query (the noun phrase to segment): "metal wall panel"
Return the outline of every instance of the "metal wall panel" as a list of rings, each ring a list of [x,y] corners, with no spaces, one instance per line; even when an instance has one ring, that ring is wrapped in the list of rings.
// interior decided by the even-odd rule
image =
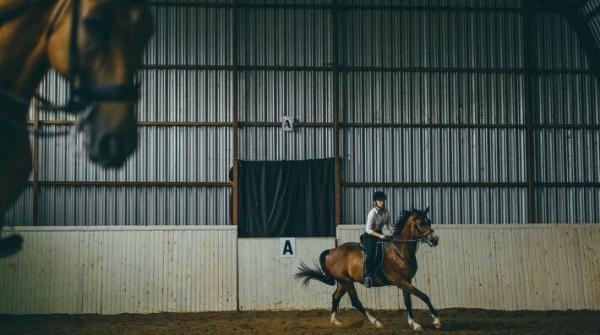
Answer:
[[[319,255],[324,250],[333,248],[335,244],[335,238],[295,238],[295,257],[279,257],[280,242],[279,238],[244,238],[238,240],[239,288],[239,310],[276,310],[328,308],[330,303],[332,287],[318,283],[312,283],[308,290],[294,276],[301,261],[311,265],[318,262]]]
[[[372,208],[371,196],[375,190],[383,190],[388,196],[387,207],[394,218],[399,218],[400,213],[413,207],[423,209],[427,207],[431,207],[431,216],[434,224],[445,224],[468,223],[478,224],[493,223],[522,223],[527,221],[526,204],[527,188],[519,187],[510,188],[486,187],[399,187],[395,188],[389,187],[380,187],[356,188],[344,187],[342,194],[342,209],[345,224],[364,224],[369,210]]]
[[[421,247],[416,255],[420,267],[412,283],[428,295],[436,308],[475,308],[513,310],[543,310],[600,309],[600,263],[596,257],[600,248],[594,241],[600,238],[600,225],[442,225],[435,227],[441,243],[435,248]],[[365,289],[360,284],[357,288],[359,297],[367,309],[405,309],[400,290],[391,288],[377,289]],[[364,228],[360,226],[343,225],[336,228],[340,244],[349,241],[357,241]],[[413,305],[420,309],[426,309],[425,304],[413,297]],[[348,297],[343,297],[341,307],[351,308]],[[323,298],[323,308],[327,307],[328,299]]]
[[[244,5],[248,4],[267,5],[284,5],[282,4],[289,5],[319,5],[321,6],[326,5],[330,5],[332,2],[332,0],[245,0],[238,2]]]
[[[343,102],[344,106],[343,121],[351,123],[396,123],[419,124],[514,125],[524,124],[524,76],[520,74],[490,73],[422,72],[350,72],[343,75],[344,88],[346,92]]]
[[[522,17],[519,13],[497,12],[418,11],[412,10],[349,10],[341,13],[340,24],[340,60],[343,65],[358,66],[408,67],[513,68],[523,67],[523,28]]]
[[[351,128],[344,130],[344,161],[345,181],[350,182],[525,182],[525,138],[524,130],[512,129],[469,129],[429,128]]]
[[[597,14],[588,18],[588,25],[596,42],[600,41],[600,18]],[[586,3],[581,9],[581,13],[588,15],[592,14],[596,10],[600,7],[600,1],[596,0],[591,0]]]
[[[189,122],[193,121],[206,122],[232,122],[233,81],[231,72],[211,70],[176,70],[172,69],[166,70],[147,69],[142,71],[139,76],[141,80],[141,98],[137,108],[139,121],[172,121]]]
[[[70,88],[67,80],[64,78],[54,70],[50,70],[43,78],[38,88],[38,93],[50,101],[58,105],[64,106],[68,101],[68,97],[70,92]],[[39,120],[76,120],[76,115],[61,112],[51,111],[39,110]],[[33,102],[31,105],[31,110],[35,110]],[[34,118],[33,114],[29,114],[32,121]]]
[[[93,187],[89,186],[52,186],[41,187],[39,192],[38,225],[43,226],[131,226],[135,225],[146,226],[169,225],[231,225],[230,210],[231,189],[222,187],[152,187],[148,186],[140,187],[116,186]],[[23,219],[25,225],[33,224]]]
[[[232,99],[233,86],[232,73],[228,71],[204,70],[144,69],[139,72],[138,76],[141,83],[140,99],[136,106],[138,121],[219,122],[232,122]],[[63,105],[67,102],[69,91],[68,83],[54,71],[50,71],[44,78],[39,88],[39,92],[45,97],[58,104]],[[40,120],[76,120],[76,116],[69,114],[40,110]],[[295,85],[305,85],[299,82]],[[33,114],[29,117],[33,120]]]
[[[331,64],[332,59],[330,11],[326,10],[314,9],[287,9],[241,8],[239,15],[239,65],[322,66]]]
[[[597,83],[587,71],[587,63],[571,26],[563,17],[545,12],[535,14],[536,65],[542,72],[527,72],[525,57],[525,2],[521,0],[427,0],[338,1],[335,6],[326,0],[282,3],[264,1],[244,2],[236,10],[231,2],[153,4],[157,30],[145,57],[146,68],[138,74],[142,81],[142,99],[137,111],[141,122],[194,122],[198,125],[142,126],[139,153],[120,171],[104,171],[90,164],[84,155],[74,155],[82,138],[70,143],[65,139],[40,139],[40,180],[117,181],[225,182],[233,159],[232,128],[227,124],[202,126],[203,122],[233,123],[234,91],[239,88],[239,159],[303,159],[331,157],[334,153],[334,101],[338,94],[341,126],[342,183],[401,183],[406,182],[441,183],[508,183],[507,187],[477,185],[464,188],[427,186],[422,189],[442,214],[437,221],[450,223],[465,216],[468,222],[525,222],[527,160],[534,159],[535,183],[578,182],[598,183],[599,136],[592,126],[600,124]],[[343,223],[362,222],[374,185],[343,187]],[[532,88],[538,108],[534,110],[533,124],[552,125],[534,130],[535,157],[526,157],[526,87],[530,75],[536,78]],[[41,90],[54,101],[64,102],[69,87],[54,73],[47,75]],[[593,205],[588,216],[546,214],[538,208],[538,221],[582,218],[586,220],[600,216],[600,207]],[[292,133],[285,133],[273,125],[285,113],[309,125],[299,127]],[[405,206],[416,200],[408,197],[415,187],[389,187]],[[66,188],[42,186],[39,198],[47,201]],[[201,202],[201,213],[210,211],[209,195],[180,200],[185,203]],[[588,185],[577,190],[573,199],[589,198],[599,187]],[[70,116],[41,112],[41,120],[74,119]],[[39,221],[76,223],[62,214]],[[106,222],[133,222],[130,211]],[[226,199],[229,188],[202,190]],[[547,185],[537,185],[537,194],[548,194]],[[218,215],[210,215],[208,221],[229,222]],[[66,129],[62,126],[43,125],[42,129]],[[171,188],[172,193],[188,194],[185,189]],[[334,41],[337,46],[338,64],[334,64]],[[146,188],[131,189],[131,194],[143,193]],[[240,59],[232,59],[236,46]],[[535,200],[555,197],[536,195]],[[233,83],[235,70],[239,83]],[[233,23],[235,10],[239,20]]]
[[[168,4],[187,5],[196,5],[196,4],[209,6],[214,4],[221,5],[232,5],[234,2],[234,0],[170,0],[166,3]],[[157,0],[151,0],[149,5],[156,6],[160,6],[160,4],[164,2],[163,1]]]
[[[292,116],[300,122],[333,122],[332,101],[332,76],[330,72],[280,71],[245,71],[240,74],[240,108],[239,121],[244,122],[281,122],[281,116]]]
[[[414,6],[433,7],[437,6],[450,7],[485,8],[522,8],[524,0],[342,0],[338,2],[351,5],[387,5],[410,6]]]
[[[536,190],[536,201],[539,204],[536,209],[536,214],[540,222],[553,223],[569,222],[578,223],[596,223],[600,222],[600,212],[597,208],[600,203],[600,188],[588,187],[583,188],[571,187],[556,187],[552,188],[540,188]]]
[[[589,74],[543,74],[538,78],[537,83],[539,90],[538,92],[539,110],[535,111],[535,122],[540,124],[549,125],[555,124],[584,125],[597,125],[600,127],[600,89],[597,78]]]
[[[140,127],[138,148],[122,169],[106,170],[90,161],[87,152],[84,147],[84,140],[81,136],[74,138],[64,136],[44,139],[40,141],[40,180],[47,181],[183,181],[228,181],[228,171],[232,164],[231,141],[231,128],[227,127]],[[49,126],[42,129],[66,129],[65,126]]]
[[[233,36],[232,26],[233,14],[233,8],[199,8],[192,6],[186,6],[180,7],[176,6],[160,7],[152,6],[151,9],[153,13],[155,22],[155,32],[147,48],[144,60],[144,64],[179,65],[224,65],[233,63]]]
[[[14,205],[9,209],[4,218],[4,224],[5,226],[4,231],[10,230],[9,226],[34,225],[33,218],[34,209],[33,206],[33,187],[30,186],[25,188]],[[2,220],[0,217],[0,223]]]
[[[283,131],[280,127],[245,127],[240,129],[239,134],[240,159],[245,160],[296,160],[315,159],[333,157],[333,130],[330,128],[320,128],[298,127],[292,132]]]
[[[600,128],[596,129],[546,129],[535,132],[535,142],[538,147],[536,160],[537,164],[536,171],[536,180],[540,182],[549,182],[572,183],[595,182],[600,184]]]
[[[546,69],[589,69],[589,64],[585,56],[584,51],[580,45],[576,32],[572,24],[568,21],[566,17],[557,13],[540,13],[536,15],[537,27],[537,37],[538,43],[536,52],[538,61],[537,66]]]
[[[2,279],[0,286],[0,314],[46,314],[61,313],[80,314],[84,313],[103,314],[217,311],[237,310],[237,233],[235,227],[163,227],[146,228],[122,227],[23,228],[19,230],[28,246],[15,257],[0,259],[0,272]]]

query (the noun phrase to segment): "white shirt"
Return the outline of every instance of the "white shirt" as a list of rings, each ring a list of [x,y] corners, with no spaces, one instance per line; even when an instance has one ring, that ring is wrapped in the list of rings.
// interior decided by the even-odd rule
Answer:
[[[391,221],[391,217],[387,209],[379,209],[375,207],[368,213],[367,220],[365,230],[368,235],[374,231],[381,233],[384,225],[389,228]]]

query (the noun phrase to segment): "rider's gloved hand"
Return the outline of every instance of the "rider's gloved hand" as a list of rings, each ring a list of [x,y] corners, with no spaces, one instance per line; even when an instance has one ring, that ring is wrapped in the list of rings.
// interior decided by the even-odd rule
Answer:
[[[382,241],[388,242],[392,242],[393,240],[393,236],[389,235],[385,235],[383,239],[382,237]]]

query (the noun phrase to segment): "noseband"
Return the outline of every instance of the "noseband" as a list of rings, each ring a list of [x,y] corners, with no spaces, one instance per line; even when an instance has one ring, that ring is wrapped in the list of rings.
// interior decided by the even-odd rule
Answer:
[[[121,85],[111,84],[96,84],[90,85],[82,81],[82,71],[79,62],[79,55],[77,47],[78,33],[80,23],[80,0],[71,0],[72,6],[71,14],[72,22],[70,34],[69,55],[69,69],[67,75],[70,87],[70,94],[66,105],[57,105],[36,93],[34,97],[37,101],[36,107],[41,110],[52,111],[60,111],[72,114],[83,114],[78,122],[77,130],[81,130],[96,110],[95,105],[101,101],[134,102],[139,99],[139,83]],[[8,91],[0,88],[0,96],[18,105],[29,106],[29,100]],[[68,0],[65,0],[50,22],[46,36],[47,40],[53,31],[61,14]],[[27,127],[12,119],[0,113],[0,121],[12,127],[31,132]],[[38,136],[55,136],[64,135],[69,133],[64,131],[51,133],[34,130],[33,135]]]
[[[427,236],[434,233],[434,231],[435,230],[431,229],[427,232],[424,235],[418,224],[415,226],[417,230],[421,236],[418,240],[419,242],[428,244],[429,246],[433,246],[432,242],[428,239],[427,240]],[[425,219],[430,223],[431,222],[429,219]]]

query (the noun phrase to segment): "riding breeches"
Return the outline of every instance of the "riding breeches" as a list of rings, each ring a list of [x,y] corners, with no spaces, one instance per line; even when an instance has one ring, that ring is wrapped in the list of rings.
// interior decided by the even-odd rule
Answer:
[[[371,274],[374,267],[375,261],[375,256],[376,246],[379,239],[378,238],[365,233],[361,237],[361,244],[363,245],[365,253],[365,270],[366,274]]]

